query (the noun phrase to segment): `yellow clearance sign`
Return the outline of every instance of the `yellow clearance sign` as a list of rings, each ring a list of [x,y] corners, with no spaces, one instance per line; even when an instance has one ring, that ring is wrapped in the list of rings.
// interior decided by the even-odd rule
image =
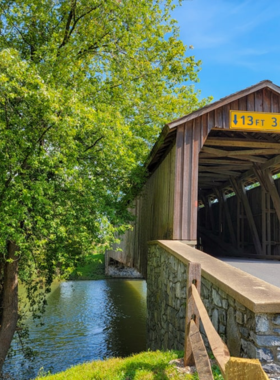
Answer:
[[[268,131],[276,133],[280,133],[280,114],[278,113],[253,112],[247,111],[234,111],[230,110],[230,129],[252,131],[261,131],[266,132]]]

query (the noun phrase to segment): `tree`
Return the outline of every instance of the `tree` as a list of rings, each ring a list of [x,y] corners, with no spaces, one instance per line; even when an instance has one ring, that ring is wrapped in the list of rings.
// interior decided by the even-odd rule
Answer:
[[[0,219],[0,372],[18,322],[18,302],[17,291],[18,275],[27,287],[32,311],[35,315],[44,308],[45,300],[38,288],[50,285],[57,267],[65,268],[98,243],[112,242],[114,234],[128,228],[129,216],[127,205],[141,184],[145,175],[143,163],[164,122],[191,111],[206,102],[199,102],[193,87],[182,83],[195,82],[200,63],[195,61],[193,56],[186,56],[186,48],[180,40],[175,21],[170,18],[170,11],[174,6],[172,1],[132,0],[31,0],[1,0],[0,26]]]

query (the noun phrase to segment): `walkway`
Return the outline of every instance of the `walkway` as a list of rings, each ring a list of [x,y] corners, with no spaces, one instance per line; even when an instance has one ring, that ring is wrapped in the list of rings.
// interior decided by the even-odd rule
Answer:
[[[270,261],[264,260],[247,259],[237,258],[219,257],[219,259],[229,264],[246,272],[267,282],[280,288],[280,261],[268,260]]]

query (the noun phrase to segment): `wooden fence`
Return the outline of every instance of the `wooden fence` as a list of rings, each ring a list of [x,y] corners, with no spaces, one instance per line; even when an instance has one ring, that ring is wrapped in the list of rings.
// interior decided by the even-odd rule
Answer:
[[[189,263],[188,271],[187,290],[186,319],[185,340],[184,366],[188,366],[195,365],[197,369],[198,375],[200,380],[209,380],[214,379],[212,373],[211,366],[207,352],[199,330],[199,323],[201,319],[210,347],[225,380],[269,380],[262,368],[259,360],[255,359],[235,358],[230,356],[228,348],[218,334],[213,325],[204,306],[200,297],[201,279],[201,266],[197,263]]]

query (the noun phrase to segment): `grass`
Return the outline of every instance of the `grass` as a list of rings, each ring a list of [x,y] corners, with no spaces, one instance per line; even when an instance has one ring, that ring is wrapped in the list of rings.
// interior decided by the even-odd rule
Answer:
[[[169,379],[176,380],[198,380],[197,374],[192,375],[179,373],[174,366],[169,364],[170,361],[182,357],[184,353],[177,351],[169,351],[165,352],[159,351],[152,352],[148,351],[125,358],[114,358],[103,361],[95,361],[75,366],[63,372],[52,375],[38,377],[37,380],[41,379],[46,380],[165,380]],[[215,367],[213,371],[215,380],[222,380],[220,373]]]
[[[104,254],[94,254],[86,257],[82,263],[69,275],[68,280],[98,280],[106,278],[105,273],[105,258]]]

